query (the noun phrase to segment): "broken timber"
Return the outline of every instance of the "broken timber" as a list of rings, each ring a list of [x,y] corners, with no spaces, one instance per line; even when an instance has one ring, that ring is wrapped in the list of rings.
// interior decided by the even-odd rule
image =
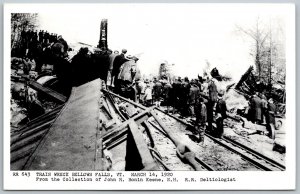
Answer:
[[[71,95],[64,106],[60,106],[49,113],[43,115],[33,120],[16,133],[11,134],[11,169],[16,170],[108,170],[113,169],[130,170],[161,170],[156,161],[151,153],[139,127],[145,121],[149,118],[152,108],[148,108],[140,112],[127,120],[118,117],[119,113],[110,101],[112,99],[106,99],[101,90],[101,80],[98,79],[72,89]],[[115,163],[121,156],[124,160],[124,169],[121,164]]]
[[[66,102],[67,98],[63,95],[47,87],[45,87],[37,82],[35,81],[29,81],[28,84],[30,87],[51,97],[55,100],[56,100],[62,103]]]

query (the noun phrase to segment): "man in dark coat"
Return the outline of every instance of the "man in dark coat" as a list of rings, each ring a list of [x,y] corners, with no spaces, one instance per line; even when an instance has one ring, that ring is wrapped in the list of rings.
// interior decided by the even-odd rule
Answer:
[[[58,36],[57,42],[62,44],[64,47],[64,57],[67,57],[68,56],[67,52],[68,52],[69,47],[67,43],[62,37],[63,36]],[[50,38],[50,35],[47,36]]]
[[[216,80],[214,78],[210,80],[208,84],[208,94],[207,111],[207,112],[208,130],[212,131],[213,114],[213,110],[214,106],[218,99],[218,93],[216,84]]]
[[[71,63],[72,65],[73,85],[78,86],[83,84],[87,82],[92,80],[94,76],[95,70],[93,69],[93,65],[91,57],[88,53],[89,53],[89,51],[87,47],[82,47],[76,55],[72,58],[72,62]]]
[[[52,48],[53,56],[53,61],[52,61],[54,69],[54,75],[55,73],[57,77],[59,82],[57,90],[59,92],[66,96],[69,96],[72,86],[72,75],[71,66],[68,60],[65,59],[63,53],[63,45],[59,43],[55,43]]]
[[[182,116],[189,116],[188,109],[189,105],[188,107],[188,102],[190,87],[189,79],[186,77],[185,77],[183,82],[182,83],[180,93],[179,95],[181,96],[181,101],[180,106],[181,104],[181,110]]]
[[[267,108],[268,102],[266,97],[262,92],[260,96],[262,103],[262,107],[261,120],[263,124],[264,122],[265,121],[268,114],[268,110],[267,112],[268,106]]]
[[[266,129],[267,129],[269,133],[269,137],[274,139],[275,137],[275,133],[276,127],[275,122],[276,106],[274,103],[272,98],[271,97],[268,101],[267,107],[266,122]]]
[[[106,82],[109,69],[109,54],[107,51],[103,51],[98,48],[94,50],[94,54],[92,55],[93,65],[92,71],[95,71],[90,73],[93,75],[91,79],[95,79],[101,77],[99,78]]]
[[[218,100],[216,106],[216,123],[217,127],[214,131],[214,136],[219,138],[223,136],[224,130],[223,122],[227,117],[227,108],[225,100],[223,98],[224,92],[222,91],[221,90],[218,94]]]
[[[153,94],[153,99],[156,105],[159,106],[159,101],[162,99],[159,99],[163,96],[162,95],[163,86],[160,80],[156,80],[156,78],[154,79]]]
[[[173,82],[172,87],[172,99],[173,113],[175,112],[175,108],[178,109],[179,109],[180,95],[179,96],[181,84],[181,78],[179,77]]]
[[[266,118],[267,124],[273,124],[275,127],[275,121],[276,105],[274,103],[272,98],[271,97],[268,101],[267,108],[267,116]]]
[[[188,100],[189,112],[191,116],[194,116],[195,112],[194,113],[194,108],[197,98],[199,98],[200,94],[200,91],[197,85],[196,86],[196,82],[195,80],[191,80],[191,86],[189,90],[189,97],[188,95],[189,99]]]
[[[119,55],[119,51],[115,50],[114,52],[109,55],[109,71],[108,75],[110,79],[110,84],[111,86],[113,82],[113,78],[112,74],[114,61],[116,57],[117,56]]]
[[[168,109],[171,104],[171,96],[172,86],[169,81],[165,80],[163,80],[162,96],[164,100],[164,104],[167,105],[167,112],[168,110]]]
[[[43,41],[43,31],[40,30],[38,34],[39,43],[42,43]]]
[[[207,115],[207,111],[205,103],[206,103],[206,100],[200,96],[199,95],[195,102],[194,107],[195,114],[196,118],[195,127],[198,133],[199,133],[199,137],[198,141],[202,143],[202,144],[204,143],[204,139],[206,127]]]
[[[126,52],[127,54],[127,50],[125,49],[123,49],[121,54],[115,57],[113,64],[112,76],[114,79],[114,83],[116,91],[117,93],[120,88],[120,85],[118,81],[118,77],[120,70],[121,65],[126,61],[128,60],[125,57]]]
[[[251,120],[253,120],[254,123],[260,124],[261,122],[262,106],[262,102],[260,98],[258,97],[258,93],[254,94],[250,101],[250,105],[252,114],[253,114]]]

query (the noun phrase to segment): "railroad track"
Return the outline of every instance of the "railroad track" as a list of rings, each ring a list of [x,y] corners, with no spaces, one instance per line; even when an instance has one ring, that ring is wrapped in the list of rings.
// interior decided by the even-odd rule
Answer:
[[[156,120],[159,119],[153,115],[156,112],[150,112],[150,116],[152,119],[152,121],[146,120],[140,121],[139,125],[146,131],[147,135],[147,141],[150,142],[149,150],[152,155],[165,171],[174,170],[172,165],[167,165],[168,161],[165,161],[165,157],[162,157],[156,145],[160,143],[156,139],[163,138],[167,138],[169,142],[168,144],[172,144],[172,146],[174,153],[172,154],[177,156],[177,165],[183,166],[187,169],[201,170],[208,171],[213,171],[214,169],[209,165],[202,161],[199,157],[195,156],[195,157],[189,155],[189,154],[194,155],[189,152],[186,156],[190,162],[184,161],[185,159],[180,158],[178,154],[176,148],[176,144],[171,142],[173,141],[164,130],[163,127],[158,124],[155,124],[161,122]],[[128,112],[124,111],[117,111],[120,116],[126,120],[133,118],[141,112],[146,110],[147,108],[139,104],[134,102],[115,94],[108,91],[104,90],[105,94],[110,101],[113,102],[116,109],[123,107],[127,107]],[[117,135],[113,137],[114,143],[108,146],[104,145],[104,148],[108,148],[110,149],[115,146],[124,141],[125,141],[126,137],[125,133],[126,128]],[[131,110],[134,109],[129,106],[133,106],[136,110],[136,112]],[[104,144],[109,140],[104,139]],[[156,130],[159,133],[155,133]],[[154,137],[154,133],[157,135]]]
[[[247,162],[254,167],[259,170],[266,171],[285,171],[285,166],[270,158],[246,146],[227,137],[220,138],[216,138],[209,134],[205,135],[216,144],[235,154],[240,156],[242,160]],[[156,117],[153,121],[149,122],[146,126],[143,122],[143,126],[148,130],[155,130],[161,133],[164,138],[170,138],[166,132],[165,128],[164,124],[160,118]],[[114,103],[119,100],[120,101],[125,102],[132,105],[137,108],[138,112],[142,111],[146,109],[146,107],[110,92],[105,90],[105,92],[109,97]],[[190,128],[194,127],[189,123],[180,119],[173,115],[169,114],[158,108],[154,108],[153,113],[158,112],[162,113],[184,125]],[[200,165],[203,170],[207,170],[212,171],[217,169],[213,166],[205,162],[197,156],[195,158],[196,163],[198,163],[194,165]],[[162,161],[161,157],[158,157],[159,153],[155,153],[154,148],[151,148],[151,153],[154,153],[156,159],[164,166],[165,170],[171,170]],[[132,116],[124,115],[124,112],[118,111],[118,113],[123,115],[123,118],[129,119]]]
[[[74,166],[70,167],[69,162],[63,162],[62,158],[56,157],[57,152],[62,152],[69,156],[63,158],[70,161],[77,160],[80,169],[103,170],[192,170],[200,171],[251,170],[277,171],[286,169],[283,165],[229,138],[215,138],[208,134],[203,145],[197,143],[195,138],[193,125],[155,107],[144,107],[144,106],[105,90],[101,90],[101,86],[98,80],[74,89],[70,98],[58,116],[55,111],[44,115],[19,132],[11,135],[11,161],[15,164],[14,169],[45,169],[39,165],[38,157],[45,157],[50,164],[47,169],[60,169],[64,166],[73,170]],[[60,146],[53,146],[52,138],[67,145],[73,149],[65,149]],[[79,158],[72,154],[74,149],[86,153],[84,158]],[[51,132],[41,138],[41,143],[35,144],[37,137],[44,133],[44,129]],[[48,119],[44,127],[37,127],[44,122],[44,117]],[[66,142],[66,137],[72,137],[72,141]],[[70,118],[79,122],[69,122]],[[90,107],[86,109],[80,109],[84,106]],[[31,153],[25,157],[24,153]],[[94,95],[85,95],[87,92]],[[94,138],[95,128],[97,133]],[[48,120],[52,121],[49,126]],[[79,144],[72,143],[79,142]]]
[[[253,165],[262,170],[267,171],[272,171],[276,170],[283,171],[285,170],[285,166],[274,160],[250,148],[236,141],[231,139],[228,137],[224,136],[221,138],[216,138],[209,134],[206,134],[207,137],[212,140],[216,143],[237,154],[241,156],[243,159],[248,161]],[[190,128],[194,128],[191,124],[184,121],[172,115],[169,115],[169,116],[186,125],[190,127]],[[163,110],[157,109],[161,112],[165,112]]]
[[[230,137],[223,136],[222,139],[244,150],[245,150],[250,153],[257,158],[264,161],[268,163],[274,167],[280,169],[278,170],[284,171],[286,169],[285,166],[274,160],[254,150],[236,141],[229,138]]]

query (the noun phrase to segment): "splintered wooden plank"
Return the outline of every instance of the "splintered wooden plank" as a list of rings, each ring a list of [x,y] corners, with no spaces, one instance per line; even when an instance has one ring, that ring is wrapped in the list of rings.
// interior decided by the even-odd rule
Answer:
[[[49,96],[63,103],[66,102],[67,98],[63,95],[47,87],[42,86],[42,85],[35,81],[30,81],[28,84],[30,87],[38,91],[48,95]]]
[[[130,135],[130,137],[132,137],[134,142],[134,144],[132,144],[133,142],[130,142],[132,146],[135,144],[136,148],[138,152],[138,156],[134,157],[133,160],[137,159],[136,160],[140,159],[143,168],[141,169],[133,169],[136,170],[159,170],[159,168],[153,158],[148,148],[148,146],[141,132],[138,128],[138,125],[133,121],[129,123]],[[128,153],[128,152],[133,151],[135,151],[130,149],[131,150],[127,150],[127,153],[130,154],[132,153]],[[126,155],[126,162],[131,162],[127,160],[130,157],[127,157]],[[134,162],[136,163],[130,164],[131,165],[135,165],[138,163]],[[131,138],[128,140],[129,142]],[[128,142],[127,145],[129,144]]]
[[[51,111],[44,114],[32,120],[25,125],[20,128],[15,132],[11,134],[11,139],[13,139],[30,130],[33,128],[34,128],[41,125],[42,124],[51,120],[52,121],[54,121],[57,116],[58,115],[60,110],[62,109],[63,105],[60,105]]]

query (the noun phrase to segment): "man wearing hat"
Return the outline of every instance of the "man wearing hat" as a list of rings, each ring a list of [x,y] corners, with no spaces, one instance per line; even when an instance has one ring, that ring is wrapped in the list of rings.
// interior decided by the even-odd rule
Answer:
[[[252,97],[250,100],[250,105],[252,113],[252,117],[251,118],[252,122],[257,123],[257,124],[261,123],[262,106],[262,102],[258,95],[258,92],[256,92]]]
[[[218,98],[218,89],[216,84],[217,80],[213,78],[212,79],[208,81],[208,87],[207,85],[208,92],[208,96],[207,111],[208,129],[212,131],[213,114],[213,110],[216,102],[217,102]]]
[[[159,103],[161,99],[160,99],[162,96],[162,92],[163,88],[161,80],[159,80],[157,81],[155,77],[154,81],[153,92],[153,99],[155,103],[156,106],[159,106]]]
[[[200,94],[200,91],[197,85],[196,86],[196,82],[193,78],[190,83],[190,87],[189,91],[188,100],[189,112],[191,116],[194,116],[194,107],[196,100]]]
[[[268,101],[267,108],[267,114],[268,112],[266,119],[267,125],[269,124],[273,124],[275,127],[275,121],[276,105],[275,105],[273,100],[271,97]]]
[[[113,63],[112,77],[114,78],[114,83],[116,90],[117,93],[120,88],[120,85],[118,80],[118,76],[120,72],[120,68],[123,63],[127,61],[126,57],[125,59],[125,53],[126,55],[127,51],[126,49],[122,49],[122,53],[121,54],[116,56]]]
[[[145,105],[149,107],[150,106],[152,105],[152,89],[150,85],[150,83],[148,79],[145,80],[146,85],[144,99]]]
[[[217,128],[212,131],[214,131],[214,135],[219,138],[223,136],[224,130],[223,122],[227,117],[227,108],[225,100],[223,99],[224,91],[222,90],[221,89],[218,93],[218,99],[216,105],[216,113],[215,111],[216,117],[216,122]]]
[[[118,54],[119,56],[119,51],[115,50],[114,52],[109,55],[109,69],[108,76],[107,80],[110,80],[110,85],[112,85],[113,81],[112,71],[113,69],[113,64],[115,59]]]
[[[67,52],[69,48],[68,44],[67,43],[62,37],[61,34],[59,37],[58,35],[58,39],[57,42],[62,44],[63,45],[64,53],[63,52],[65,58],[66,57],[68,56]]]
[[[204,142],[204,138],[206,129],[207,113],[207,109],[205,104],[208,102],[204,99],[204,98],[199,95],[196,99],[195,102],[194,106],[194,110],[196,118],[195,127],[199,134],[199,136],[198,143],[199,141],[202,145]]]

